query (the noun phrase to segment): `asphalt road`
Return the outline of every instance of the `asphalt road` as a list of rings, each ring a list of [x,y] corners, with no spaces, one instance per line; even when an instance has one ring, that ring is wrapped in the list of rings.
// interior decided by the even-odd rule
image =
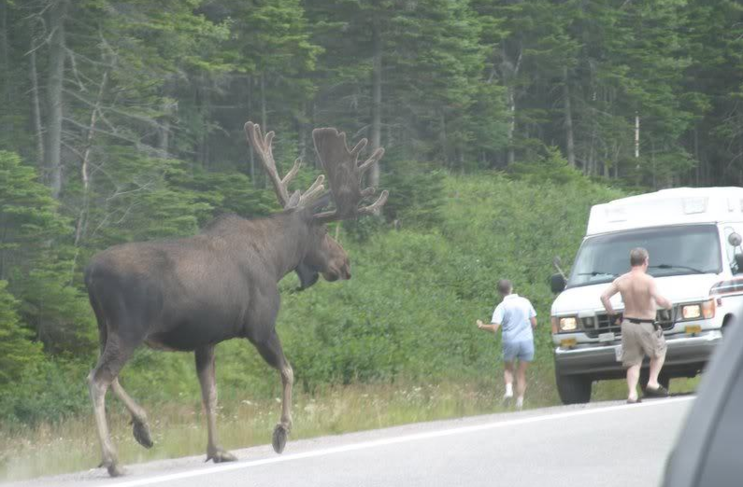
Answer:
[[[665,462],[692,401],[692,396],[648,401],[634,405],[607,403],[545,409],[428,423],[308,440],[289,442],[283,455],[275,455],[269,446],[233,451],[239,458],[239,462],[216,465],[203,463],[204,456],[126,466],[128,476],[110,480],[103,469],[35,480],[21,485],[28,486],[92,487],[97,486],[133,487],[150,485],[188,487],[195,486],[307,487],[350,486],[489,486],[566,487],[655,486],[659,484]]]

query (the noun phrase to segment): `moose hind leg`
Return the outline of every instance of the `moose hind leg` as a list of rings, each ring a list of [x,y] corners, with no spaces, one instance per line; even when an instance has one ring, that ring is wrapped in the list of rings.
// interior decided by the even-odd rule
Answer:
[[[151,448],[154,444],[151,437],[146,413],[127,393],[120,384],[118,377],[113,380],[111,386],[114,394],[122,401],[132,417],[133,435],[136,441],[145,448]]]
[[[221,448],[218,443],[216,425],[217,403],[217,393],[215,375],[215,345],[209,345],[198,349],[195,352],[196,369],[202,392],[202,399],[207,418],[208,435],[207,456],[206,461],[212,460],[216,463],[238,460],[235,456]]]
[[[269,365],[279,370],[281,377],[283,389],[282,400],[282,412],[280,422],[275,426],[273,434],[272,445],[276,453],[282,453],[285,447],[288,435],[291,430],[292,424],[291,410],[292,398],[292,388],[294,380],[293,370],[284,355],[280,340],[275,330],[267,341],[255,344],[259,352]]]
[[[105,396],[109,387],[116,378],[122,367],[131,355],[131,351],[122,349],[109,341],[96,366],[88,376],[89,389],[102,450],[102,461],[101,466],[106,467],[110,476],[115,477],[123,475],[123,470],[119,467],[116,450],[110,436],[105,413]]]

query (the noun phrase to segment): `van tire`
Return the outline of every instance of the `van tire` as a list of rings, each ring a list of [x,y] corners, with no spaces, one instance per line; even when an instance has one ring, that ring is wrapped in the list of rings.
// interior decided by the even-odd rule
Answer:
[[[592,384],[590,378],[578,375],[562,375],[556,371],[556,381],[558,393],[563,404],[567,405],[572,404],[590,403]]]

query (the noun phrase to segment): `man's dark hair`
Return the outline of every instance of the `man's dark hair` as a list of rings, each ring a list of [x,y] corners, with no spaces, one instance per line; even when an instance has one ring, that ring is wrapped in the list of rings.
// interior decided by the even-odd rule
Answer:
[[[639,247],[631,250],[630,255],[630,263],[632,267],[640,266],[644,264],[649,257],[649,255],[646,249]]]
[[[502,279],[498,281],[497,288],[498,292],[502,295],[505,296],[511,293],[512,289],[512,285],[510,281],[506,279]]]

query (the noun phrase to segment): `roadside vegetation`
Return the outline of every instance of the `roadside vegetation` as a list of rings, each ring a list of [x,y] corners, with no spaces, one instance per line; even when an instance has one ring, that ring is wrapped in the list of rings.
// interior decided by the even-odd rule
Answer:
[[[387,219],[368,219],[338,228],[339,237],[352,259],[354,279],[341,283],[322,282],[304,292],[296,292],[297,281],[293,274],[282,281],[283,304],[277,327],[296,374],[295,438],[501,410],[500,338],[476,329],[476,318],[488,319],[496,300],[495,284],[500,277],[513,279],[517,291],[531,298],[538,312],[537,358],[532,371],[527,407],[558,404],[553,378],[548,315],[552,297],[547,284],[553,256],[560,255],[569,263],[584,232],[589,206],[621,196],[624,192],[590,181],[553,154],[551,160],[510,173],[488,172],[462,176],[427,170],[397,175],[386,182],[392,193]],[[98,354],[92,342],[76,354],[38,355],[33,341],[23,334],[15,337],[31,349],[0,390],[0,477],[14,478],[94,467],[99,453],[85,379]],[[142,348],[126,366],[120,380],[149,413],[157,446],[148,452],[134,444],[123,408],[111,395],[112,429],[125,462],[203,453],[205,435],[198,382],[195,375],[192,354],[157,352]],[[280,379],[247,341],[234,340],[218,346],[217,368],[224,442],[228,448],[266,443],[279,413]],[[82,337],[95,336],[94,323],[84,302],[80,306],[79,332]]]

